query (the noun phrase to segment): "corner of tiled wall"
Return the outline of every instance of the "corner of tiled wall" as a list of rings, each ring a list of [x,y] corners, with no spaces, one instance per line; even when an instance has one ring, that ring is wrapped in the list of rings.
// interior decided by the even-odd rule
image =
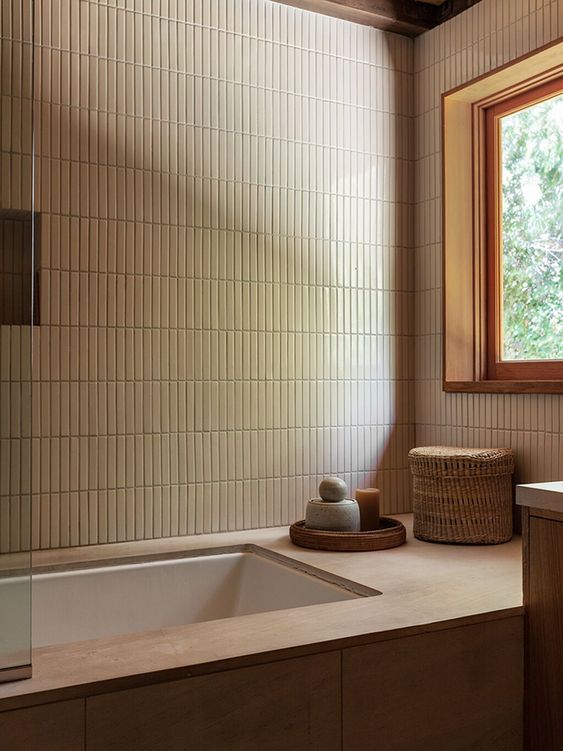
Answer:
[[[520,479],[560,478],[562,397],[444,395],[440,389],[441,215],[439,100],[442,92],[552,39],[563,32],[563,0],[487,0],[415,41],[262,0],[161,0],[157,16],[151,2],[42,0],[37,16],[38,206],[41,213],[41,324],[34,337],[33,428],[33,546],[52,547],[288,523],[298,516],[323,473],[341,473],[351,486],[374,482],[383,487],[387,512],[409,510],[411,491],[405,453],[416,443],[508,444],[517,448]],[[13,400],[13,374],[0,369],[2,398],[16,406],[2,412],[1,453],[5,465],[14,409],[30,399]],[[0,515],[13,527],[13,486],[0,485]],[[16,330],[0,332],[2,350],[23,344]],[[30,436],[20,436],[22,453],[29,455]]]
[[[420,36],[415,43],[416,138],[415,169],[416,197],[415,215],[416,345],[416,443],[421,446],[438,444],[513,447],[517,456],[517,480],[527,482],[557,480],[563,475],[563,397],[558,395],[444,394],[441,388],[441,241],[441,187],[440,98],[442,93],[510,61],[563,35],[563,0],[482,0],[477,5],[437,28]]]

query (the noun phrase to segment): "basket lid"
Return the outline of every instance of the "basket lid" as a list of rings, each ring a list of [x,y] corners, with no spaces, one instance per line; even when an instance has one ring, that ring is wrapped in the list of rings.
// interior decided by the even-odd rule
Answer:
[[[414,448],[409,452],[409,456],[418,457],[453,459],[471,461],[487,462],[514,455],[513,450],[505,448],[474,448],[441,446],[431,446],[427,447],[420,447]]]
[[[409,463],[414,471],[431,474],[445,472],[452,475],[459,474],[512,474],[514,467],[514,453],[512,449],[504,448],[472,448],[441,446],[416,447],[409,452]]]

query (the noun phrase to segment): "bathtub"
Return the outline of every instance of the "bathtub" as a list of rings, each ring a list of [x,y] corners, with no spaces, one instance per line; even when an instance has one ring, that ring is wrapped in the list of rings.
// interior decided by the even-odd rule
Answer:
[[[330,603],[381,594],[377,591],[254,545],[162,555],[123,558],[109,561],[34,569],[33,594],[32,645],[38,647],[67,643],[278,610]]]

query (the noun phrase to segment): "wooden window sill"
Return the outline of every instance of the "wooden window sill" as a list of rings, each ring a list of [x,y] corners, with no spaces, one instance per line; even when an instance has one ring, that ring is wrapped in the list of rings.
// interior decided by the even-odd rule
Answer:
[[[479,381],[443,381],[443,391],[448,392],[483,393],[532,393],[555,394],[563,394],[563,381],[518,381],[496,380],[483,380]]]

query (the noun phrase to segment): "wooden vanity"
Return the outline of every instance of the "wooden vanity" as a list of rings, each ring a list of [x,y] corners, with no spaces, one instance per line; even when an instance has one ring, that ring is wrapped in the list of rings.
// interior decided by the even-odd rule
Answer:
[[[518,486],[517,491],[517,503],[523,507],[523,523],[525,634],[525,691],[526,751],[558,751],[563,748],[563,482]]]
[[[384,592],[379,596],[200,623],[155,631],[33,650],[34,676],[29,680],[0,686],[0,748],[16,751],[180,751],[190,747],[199,751],[400,751],[429,748],[435,751],[514,751],[522,750],[523,660],[523,611],[521,605],[521,547],[519,538],[505,545],[483,547],[434,545],[413,539],[411,516],[401,516],[409,536],[403,547],[374,553],[326,553],[293,547],[284,528],[37,553],[36,565],[250,542]]]

